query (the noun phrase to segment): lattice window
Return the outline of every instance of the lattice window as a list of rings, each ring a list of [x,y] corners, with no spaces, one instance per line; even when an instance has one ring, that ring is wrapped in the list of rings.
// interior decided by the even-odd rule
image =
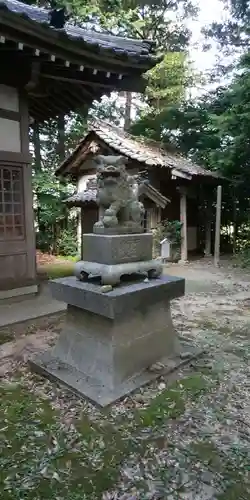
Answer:
[[[23,214],[24,214],[23,191],[22,172],[21,168],[13,167],[0,166],[0,240],[11,240],[22,239],[24,236],[24,219]]]

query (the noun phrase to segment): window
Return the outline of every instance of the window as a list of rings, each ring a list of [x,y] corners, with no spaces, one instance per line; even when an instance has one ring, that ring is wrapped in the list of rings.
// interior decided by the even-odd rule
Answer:
[[[24,236],[24,217],[23,219],[24,208],[23,204],[22,173],[21,168],[15,167],[4,167],[0,166],[0,240],[9,240],[22,239]]]

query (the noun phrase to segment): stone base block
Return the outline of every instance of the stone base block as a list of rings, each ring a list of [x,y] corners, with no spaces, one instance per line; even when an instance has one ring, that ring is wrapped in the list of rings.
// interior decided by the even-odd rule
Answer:
[[[77,394],[82,398],[87,399],[101,407],[105,407],[112,404],[161,376],[165,377],[170,376],[176,370],[189,363],[202,354],[202,351],[194,350],[190,353],[190,348],[187,350],[181,348],[180,355],[165,358],[161,358],[162,370],[152,371],[148,369],[128,379],[112,388],[105,386],[102,381],[96,379],[91,377],[69,365],[62,363],[60,359],[54,357],[53,352],[46,352],[38,358],[29,361],[30,366],[35,372],[52,380],[61,383],[69,388],[72,392]]]
[[[109,265],[96,262],[82,261],[77,262],[74,269],[75,276],[81,281],[86,281],[91,278],[96,277],[100,277],[102,285],[110,285],[114,286],[119,284],[122,276],[133,275],[144,275],[144,277],[153,278],[158,278],[162,274],[163,266],[161,261],[154,259],[155,260],[134,262],[119,264]]]
[[[152,258],[152,252],[153,238],[152,233],[145,233],[141,234],[109,235],[85,234],[83,238],[83,261],[88,261],[101,264],[112,265],[134,262],[141,261],[150,261]]]
[[[167,277],[148,283],[137,283],[118,288],[107,294],[102,294],[99,286],[88,283],[77,282],[73,277],[53,281],[51,286],[54,297],[69,303],[66,316],[66,323],[57,343],[51,352],[45,354],[34,361],[33,365],[36,369],[61,381],[82,395],[87,397],[102,406],[109,404],[153,378],[147,369],[153,364],[163,358],[171,360],[177,358],[180,350],[178,340],[172,324],[170,309],[170,300],[184,294],[184,280],[179,278]]]

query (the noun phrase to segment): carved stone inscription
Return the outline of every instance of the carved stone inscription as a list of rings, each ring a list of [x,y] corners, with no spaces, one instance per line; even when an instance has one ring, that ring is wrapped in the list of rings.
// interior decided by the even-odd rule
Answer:
[[[150,255],[148,253],[148,246],[144,240],[138,236],[134,236],[130,238],[123,240],[122,244],[118,245],[112,245],[112,262],[116,261],[120,263],[145,260],[150,259]]]
[[[151,260],[152,258],[152,234],[148,233],[143,233],[141,234],[119,235],[104,235],[88,234],[84,236],[83,253],[83,260],[97,263],[110,265],[121,264],[131,262]]]

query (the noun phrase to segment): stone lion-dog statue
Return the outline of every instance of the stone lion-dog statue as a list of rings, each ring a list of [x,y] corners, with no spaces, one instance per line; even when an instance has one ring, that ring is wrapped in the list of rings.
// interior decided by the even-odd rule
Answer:
[[[97,164],[97,203],[99,206],[99,220],[94,225],[94,231],[103,230],[106,228],[119,229],[129,232],[140,232],[143,230],[142,225],[142,221],[144,213],[144,208],[142,203],[138,199],[138,193],[135,188],[134,178],[128,174],[125,167],[126,159],[122,156],[110,156],[98,155],[95,160]]]

